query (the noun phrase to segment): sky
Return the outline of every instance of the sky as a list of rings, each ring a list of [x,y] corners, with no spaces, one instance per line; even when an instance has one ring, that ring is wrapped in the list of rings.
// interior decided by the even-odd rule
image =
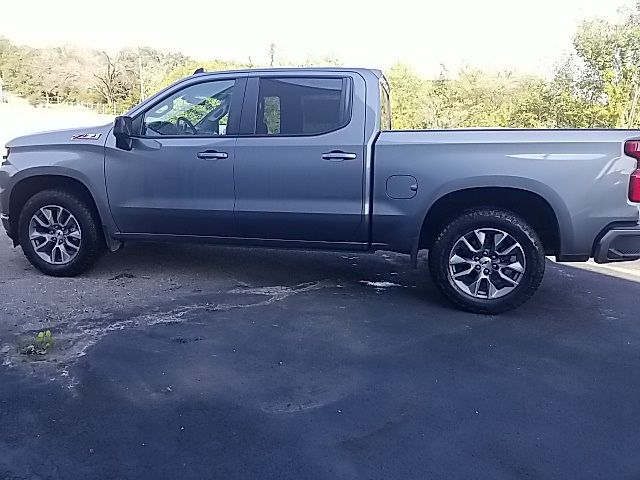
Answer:
[[[126,46],[146,45],[166,51],[179,51],[199,59],[233,59],[266,65],[270,43],[276,43],[277,56],[296,60],[329,55],[337,57],[346,65],[386,69],[396,61],[408,62],[422,76],[437,76],[443,64],[452,72],[464,66],[548,75],[554,63],[571,50],[571,38],[581,20],[598,16],[613,19],[621,7],[633,7],[636,0],[395,0],[391,1],[327,0],[313,1],[295,0],[181,0],[110,0],[98,2],[94,0],[22,0],[0,3],[0,33],[15,43],[36,46],[52,46],[69,43],[113,51]]]

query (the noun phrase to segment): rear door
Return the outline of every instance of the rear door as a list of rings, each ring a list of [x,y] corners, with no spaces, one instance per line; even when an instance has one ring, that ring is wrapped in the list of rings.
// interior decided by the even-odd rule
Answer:
[[[321,242],[366,242],[367,234],[364,224],[363,186],[364,182],[364,131],[365,119],[364,80],[357,74],[305,74],[287,75],[274,73],[248,79],[239,137],[236,146],[236,166],[235,170],[236,204],[235,211],[238,234],[243,237],[274,240]]]

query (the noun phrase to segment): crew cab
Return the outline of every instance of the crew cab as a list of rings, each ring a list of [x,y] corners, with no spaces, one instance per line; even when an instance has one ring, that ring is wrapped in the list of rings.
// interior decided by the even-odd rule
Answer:
[[[87,270],[106,247],[112,251],[131,241],[205,242],[251,246],[360,251],[388,250],[409,255],[415,264],[419,250],[427,249],[429,269],[440,290],[461,309],[493,315],[516,307],[533,295],[543,278],[546,255],[563,262],[639,260],[640,132],[625,130],[505,130],[391,131],[389,85],[379,70],[331,68],[245,70],[195,74],[168,86],[109,125],[28,135],[9,141],[0,171],[0,213],[7,234],[37,269],[51,276],[72,276]]]

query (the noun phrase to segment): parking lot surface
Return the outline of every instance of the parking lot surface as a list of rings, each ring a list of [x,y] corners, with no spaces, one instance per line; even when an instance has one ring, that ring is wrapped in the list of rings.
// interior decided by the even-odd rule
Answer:
[[[424,257],[415,271],[406,257],[388,253],[371,255],[221,248],[209,246],[133,244],[114,254],[105,255],[93,271],[74,279],[47,278],[35,271],[2,233],[0,237],[0,479],[138,478],[303,479],[377,479],[640,478],[640,278],[632,271],[586,270],[548,262],[544,283],[535,298],[519,310],[500,316],[479,316],[454,310],[442,299],[426,273]],[[39,331],[51,330],[54,345],[43,355],[24,353]]]

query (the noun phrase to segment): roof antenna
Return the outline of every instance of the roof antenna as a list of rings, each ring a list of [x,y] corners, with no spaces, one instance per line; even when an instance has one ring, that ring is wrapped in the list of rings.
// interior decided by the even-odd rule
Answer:
[[[200,74],[205,72],[204,68],[200,67],[198,68],[194,71],[193,75]]]

